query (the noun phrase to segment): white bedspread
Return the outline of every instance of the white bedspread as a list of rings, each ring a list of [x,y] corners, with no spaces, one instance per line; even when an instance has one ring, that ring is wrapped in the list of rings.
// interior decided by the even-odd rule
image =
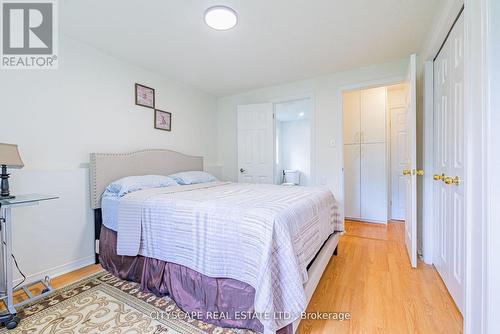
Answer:
[[[344,229],[333,194],[329,190],[321,188],[213,182],[196,185],[161,188],[138,191],[127,195],[120,201],[118,217],[118,237],[117,254],[132,256],[141,255],[179,264],[211,277],[233,278],[255,287],[254,307],[267,332],[271,333],[293,322],[307,307],[303,285],[307,280],[307,266],[331,233]],[[279,318],[280,312],[287,312],[290,316]]]

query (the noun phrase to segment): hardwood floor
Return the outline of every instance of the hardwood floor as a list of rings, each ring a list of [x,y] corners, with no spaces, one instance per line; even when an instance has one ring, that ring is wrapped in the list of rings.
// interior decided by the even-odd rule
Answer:
[[[302,334],[359,333],[444,333],[448,334],[462,333],[463,319],[434,267],[419,262],[417,270],[411,268],[404,244],[404,224],[400,222],[392,222],[387,225],[380,225],[357,222],[346,222],[346,235],[341,237],[338,254],[329,264],[308,307],[308,312],[350,312],[351,319],[343,321],[333,320],[302,320],[299,331]],[[93,265],[55,278],[52,282],[54,287],[61,287],[101,270],[100,265]],[[17,295],[16,302],[20,301],[24,296]]]
[[[54,288],[59,288],[67,285],[98,272],[102,269],[100,265],[91,265],[69,273],[56,277],[52,279],[51,283]],[[28,298],[23,291],[19,291],[14,294],[14,303],[18,303]],[[42,284],[31,286],[30,291],[35,295],[39,295],[44,287]],[[5,306],[0,302],[0,310],[4,310]]]
[[[352,318],[348,321],[324,320],[303,320],[299,329],[301,334],[354,333],[462,333],[463,319],[434,267],[419,261],[417,269],[411,269],[404,243],[404,222],[391,222],[386,225],[381,225],[356,222],[346,222],[346,234],[341,238],[337,255],[329,264],[308,307],[308,312],[350,312]]]

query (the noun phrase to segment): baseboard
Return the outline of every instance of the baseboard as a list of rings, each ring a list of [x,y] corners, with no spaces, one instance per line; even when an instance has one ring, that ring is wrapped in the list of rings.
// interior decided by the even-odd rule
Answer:
[[[47,276],[53,278],[67,273],[84,267],[95,263],[95,257],[96,256],[93,255],[77,260],[58,266],[45,270],[35,273],[26,276],[26,280],[23,284],[29,284],[37,281]],[[13,281],[14,286],[21,282],[23,278],[18,278]],[[13,268],[14,272],[16,269],[14,266]]]
[[[345,220],[354,221],[363,223],[380,224],[386,225],[387,223],[387,221],[383,221],[371,220],[356,218],[345,217]]]

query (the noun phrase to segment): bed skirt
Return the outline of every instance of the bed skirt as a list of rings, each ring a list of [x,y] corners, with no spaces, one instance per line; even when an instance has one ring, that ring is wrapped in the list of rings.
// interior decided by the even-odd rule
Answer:
[[[239,314],[252,314],[254,310],[254,298],[255,292],[254,288],[247,284],[237,280],[228,278],[212,278],[178,264],[140,256],[133,257],[116,255],[117,233],[107,228],[103,225],[101,229],[99,246],[100,262],[103,268],[121,279],[140,283],[142,291],[153,292],[156,296],[162,296],[169,295],[184,312],[200,314],[202,316],[198,319],[221,327],[249,329],[258,332],[263,333],[263,326],[258,319],[250,317],[240,317],[236,319],[230,315]],[[293,326],[291,324],[279,330],[276,334],[293,334]],[[230,316],[215,318],[208,314],[224,314]]]

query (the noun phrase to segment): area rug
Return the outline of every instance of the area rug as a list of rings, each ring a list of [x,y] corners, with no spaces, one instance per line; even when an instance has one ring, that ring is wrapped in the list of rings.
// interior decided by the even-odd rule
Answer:
[[[253,333],[247,330],[231,329],[222,328],[190,318],[168,297],[157,297],[150,293],[141,292],[139,284],[121,280],[106,272],[101,272],[66,287],[57,290],[47,298],[26,306],[18,311],[21,321],[18,327],[10,331],[5,328],[0,328],[0,333],[36,333],[42,334],[55,333],[59,334],[82,333],[100,333],[119,334],[123,333],[182,334],[230,334]]]

